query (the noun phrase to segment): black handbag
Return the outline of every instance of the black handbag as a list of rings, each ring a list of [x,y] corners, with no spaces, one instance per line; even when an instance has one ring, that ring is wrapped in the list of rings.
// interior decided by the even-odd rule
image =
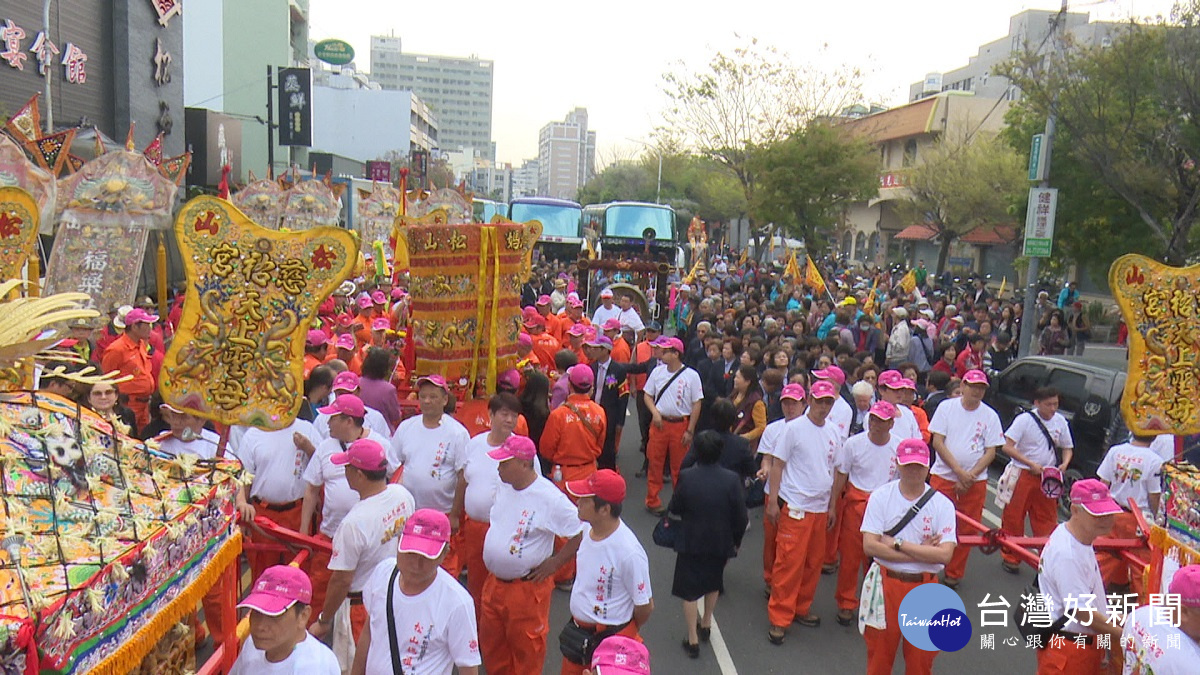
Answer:
[[[664,515],[656,525],[653,531],[652,538],[654,543],[659,546],[674,550],[682,529],[682,520],[673,517],[669,515]]]
[[[745,490],[745,501],[747,509],[759,508],[764,506],[766,497],[765,486],[765,480],[755,477],[746,481]]]
[[[574,664],[590,667],[593,652],[602,640],[623,630],[629,622],[616,626],[610,627],[598,632],[580,627],[573,618],[569,618],[559,635],[559,643],[560,651],[567,660]]]

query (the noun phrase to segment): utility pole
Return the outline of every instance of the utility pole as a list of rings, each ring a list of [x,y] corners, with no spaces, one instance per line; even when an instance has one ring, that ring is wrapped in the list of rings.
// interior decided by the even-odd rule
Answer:
[[[45,78],[45,132],[47,136],[54,132],[54,126],[52,92],[52,85],[53,75],[55,68],[49,63],[43,74]],[[43,7],[43,28],[45,40],[50,41],[50,11],[52,0],[44,0]]]
[[[1021,322],[1022,334],[1018,346],[1018,356],[1022,357],[1036,353],[1039,337],[1038,324],[1037,285],[1039,276],[1040,256],[1030,256],[1027,271],[1027,285]],[[1045,125],[1043,141],[1044,147],[1041,172],[1042,178],[1039,183],[1039,188],[1049,188],[1053,142],[1056,128],[1056,111],[1053,103]],[[1060,32],[1065,22],[1068,9],[1068,0],[1062,0],[1060,11],[1054,20],[1051,39],[1055,40],[1055,53],[1061,57],[1062,44]],[[1035,204],[1029,203],[1026,208],[1035,208]]]
[[[268,144],[267,148],[268,158],[268,175],[273,177],[274,161],[274,107],[273,100],[274,96],[273,69],[272,65],[267,65],[267,122]]]

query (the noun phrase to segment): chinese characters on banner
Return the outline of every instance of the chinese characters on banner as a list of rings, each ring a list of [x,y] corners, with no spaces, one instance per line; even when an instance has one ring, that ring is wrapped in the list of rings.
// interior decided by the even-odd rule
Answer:
[[[1118,258],[1109,269],[1109,283],[1129,330],[1130,339],[1128,376],[1121,402],[1126,424],[1133,433],[1148,435],[1164,433],[1187,435],[1200,432],[1200,313],[1197,306],[1200,289],[1200,266],[1172,268],[1144,256],[1130,254]]]
[[[182,14],[181,0],[150,0],[152,5],[158,16],[158,23],[163,27],[167,27],[170,19],[174,16]]]
[[[312,146],[312,138],[311,75],[309,69],[301,68],[280,68],[278,72],[279,132],[279,144],[285,146]]]
[[[32,196],[25,190],[17,187],[0,187],[0,279],[6,280],[20,278],[22,268],[34,252],[39,223],[39,213],[37,204]]]
[[[29,53],[35,54],[38,64],[38,71],[43,77],[47,76],[55,59],[61,52],[44,31],[39,31],[29,49],[23,49],[22,42],[27,36],[27,32],[7,18],[0,26],[0,44],[3,48],[0,56],[9,66],[23,71]],[[66,81],[75,84],[84,84],[86,80],[86,70],[85,65],[89,57],[83,50],[73,43],[68,42],[65,47],[66,51],[61,61]]]
[[[299,234],[270,231],[255,224],[226,200],[203,195],[187,203],[176,218],[175,231],[186,269],[187,291],[180,328],[163,364],[160,387],[164,400],[177,408],[220,423],[249,425],[267,429],[283,428],[292,422],[301,405],[303,352],[306,337],[321,302],[349,276],[358,256],[355,235],[340,228],[316,228]]]

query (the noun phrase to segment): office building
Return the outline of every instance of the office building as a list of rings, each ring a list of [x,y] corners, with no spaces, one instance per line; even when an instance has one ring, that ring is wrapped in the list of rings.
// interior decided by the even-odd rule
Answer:
[[[417,150],[429,151],[438,146],[438,122],[429,107],[413,92],[360,88],[354,76],[331,77],[332,86],[313,86],[313,151],[321,151],[363,162],[374,160],[408,155]]]
[[[512,189],[512,196],[515,197],[537,196],[538,190],[539,164],[537,159],[525,159],[519,168],[513,170]]]
[[[577,198],[579,191],[594,174],[596,132],[588,130],[588,116],[586,108],[576,108],[561,122],[551,122],[542,128],[539,135],[538,182],[538,195],[573,200]]]
[[[513,184],[513,170],[511,164],[505,164],[501,166],[494,166],[490,165],[476,168],[469,175],[468,186],[475,196],[503,202],[509,202],[513,196],[512,190]]]

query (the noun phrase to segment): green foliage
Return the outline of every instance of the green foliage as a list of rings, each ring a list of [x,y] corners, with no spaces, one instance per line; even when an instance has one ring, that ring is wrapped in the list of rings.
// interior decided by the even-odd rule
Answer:
[[[661,201],[674,207],[681,222],[686,223],[694,214],[709,222],[725,222],[742,216],[747,212],[745,200],[738,182],[727,169],[706,158],[680,154],[664,154],[663,161]],[[655,202],[657,188],[658,155],[645,155],[638,161],[618,162],[604,169],[581,189],[578,200],[581,204],[600,203],[621,200]]]
[[[751,212],[759,222],[773,222],[788,237],[803,239],[811,250],[823,250],[831,231],[848,203],[869,198],[878,191],[878,158],[866,141],[854,138],[827,124],[811,124],[785,138],[763,147],[749,164],[759,180],[751,204]]]

